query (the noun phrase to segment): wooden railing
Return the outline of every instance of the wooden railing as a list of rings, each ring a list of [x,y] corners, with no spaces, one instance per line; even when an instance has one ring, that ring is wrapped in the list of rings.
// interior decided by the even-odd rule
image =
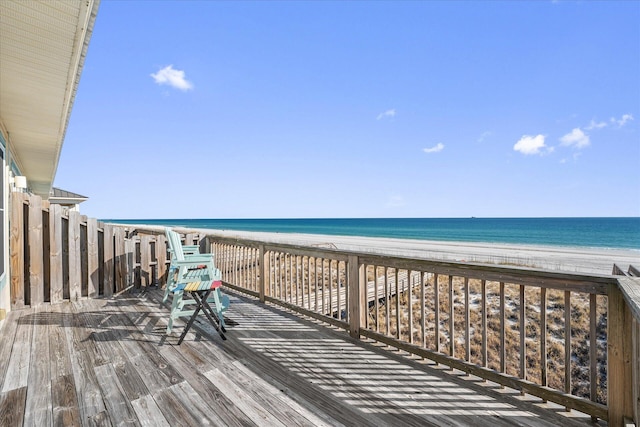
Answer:
[[[198,230],[178,229],[187,244],[200,243],[202,251],[215,252],[215,261],[228,287],[345,329],[354,337],[366,337],[459,370],[609,421],[609,425],[622,425],[625,417],[638,423],[640,408],[640,279],[627,276],[583,275],[522,268],[413,259],[314,247],[221,237]],[[71,212],[65,216],[57,206],[44,207],[39,198],[14,193],[11,221],[11,284],[13,308],[85,297],[111,296],[130,287],[163,286],[168,262],[166,243],[162,227],[106,225]]]

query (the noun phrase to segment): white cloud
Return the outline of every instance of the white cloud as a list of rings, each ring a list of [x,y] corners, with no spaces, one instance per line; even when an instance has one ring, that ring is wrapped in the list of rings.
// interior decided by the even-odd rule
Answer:
[[[396,113],[395,109],[391,109],[381,113],[377,116],[377,120],[379,120],[387,118],[391,118],[395,117]]]
[[[156,73],[152,73],[151,76],[157,84],[161,85],[165,84],[173,87],[180,90],[185,91],[193,89],[193,84],[189,81],[185,79],[185,71],[173,69],[172,64],[166,67],[161,69]]]
[[[523,135],[519,141],[514,145],[513,149],[526,155],[542,154],[542,149],[546,147],[545,142],[545,136],[543,135],[532,136],[528,135]]]
[[[630,114],[624,114],[620,119],[616,119],[613,117],[609,120],[613,123],[616,124],[619,128],[622,127],[630,121],[634,120],[633,116]]]
[[[425,148],[422,150],[426,153],[435,153],[439,152],[443,150],[445,146],[441,143],[439,143],[435,146],[430,148]]]
[[[572,146],[579,149],[586,147],[590,145],[590,139],[588,135],[578,128],[574,128],[571,132],[567,134],[560,138],[561,145],[566,146]]]
[[[487,138],[492,135],[492,132],[490,131],[486,131],[482,133],[478,139],[477,142],[480,143],[484,142],[486,139]]]
[[[601,129],[607,127],[607,123],[605,122],[596,122],[596,121],[592,119],[590,123],[585,129],[588,130]]]

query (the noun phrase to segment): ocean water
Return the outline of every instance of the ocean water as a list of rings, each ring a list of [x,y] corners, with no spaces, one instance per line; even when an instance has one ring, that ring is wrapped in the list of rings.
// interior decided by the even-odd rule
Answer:
[[[524,244],[581,247],[629,249],[640,250],[640,217],[624,218],[614,218],[358,218],[314,219],[171,219],[103,220],[108,222],[157,225],[176,227],[284,233],[297,233],[354,236],[400,238],[424,240]]]

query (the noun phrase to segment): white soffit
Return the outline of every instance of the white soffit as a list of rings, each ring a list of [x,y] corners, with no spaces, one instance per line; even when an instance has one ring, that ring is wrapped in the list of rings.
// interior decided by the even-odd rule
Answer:
[[[47,198],[52,187],[67,126],[100,0],[60,0],[56,1],[12,0],[0,0],[0,120],[8,133],[12,154],[22,173],[27,176],[29,186],[35,193]]]

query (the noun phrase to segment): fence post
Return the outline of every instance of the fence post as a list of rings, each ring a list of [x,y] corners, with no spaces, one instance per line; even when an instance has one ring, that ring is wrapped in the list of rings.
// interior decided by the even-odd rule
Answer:
[[[360,332],[360,328],[365,326],[367,312],[366,289],[366,273],[364,265],[359,265],[359,260],[357,255],[349,255],[348,264],[349,262],[348,273],[348,291],[349,295],[348,302],[349,328],[351,337],[355,338],[359,338]]]
[[[261,302],[264,303],[265,301],[265,297],[268,293],[269,286],[270,268],[270,262],[269,251],[265,251],[265,245],[260,243],[259,248],[260,271],[259,292],[259,297]]]
[[[607,401],[609,416],[609,426],[624,426],[624,417],[633,418],[632,397],[633,384],[632,386],[631,353],[632,338],[631,331],[631,316],[626,304],[622,293],[617,283],[609,284],[608,300],[607,343]]]

